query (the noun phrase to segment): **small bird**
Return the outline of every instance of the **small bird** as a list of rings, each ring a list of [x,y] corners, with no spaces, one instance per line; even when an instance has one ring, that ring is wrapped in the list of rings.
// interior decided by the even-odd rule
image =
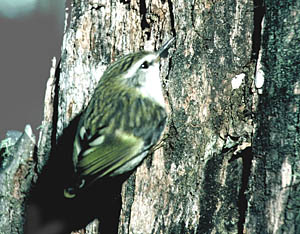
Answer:
[[[109,66],[101,78],[96,88],[88,105],[81,115],[76,132],[73,149],[74,181],[72,185],[64,190],[64,196],[67,198],[73,198],[81,190],[87,187],[96,181],[104,178],[117,176],[134,170],[144,159],[149,151],[158,141],[165,127],[167,117],[159,73],[159,62],[161,57],[164,57],[175,38],[172,38],[163,45],[158,51],[154,52],[142,51],[126,55]]]

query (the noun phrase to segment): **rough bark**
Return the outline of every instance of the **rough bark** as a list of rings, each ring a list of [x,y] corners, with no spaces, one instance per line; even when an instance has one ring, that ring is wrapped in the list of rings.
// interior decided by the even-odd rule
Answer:
[[[0,169],[0,233],[22,233],[24,223],[25,205],[25,200],[28,194],[33,178],[36,174],[34,168],[35,164],[34,154],[35,156],[35,137],[32,132],[31,127],[27,125],[23,133],[15,131],[8,131],[6,140],[2,142],[1,146]]]
[[[300,120],[299,116],[300,110],[300,81],[299,77],[300,67],[300,27],[299,23],[300,17],[299,13],[300,1],[265,1],[266,9],[263,25],[264,32],[262,38],[260,68],[258,77],[264,77],[263,94],[259,96],[255,113],[255,129],[253,139],[253,157],[248,195],[249,204],[245,226],[245,233],[300,233],[300,198],[299,174],[300,166],[299,162],[300,136],[299,128]]]
[[[265,1],[264,5],[260,0],[198,1],[144,1],[73,0],[70,21],[66,28],[62,48],[62,57],[55,74],[53,68],[47,86],[44,117],[35,160],[39,179],[31,193],[30,199],[41,207],[47,220],[53,220],[47,227],[56,227],[57,233],[115,233],[185,233],[300,233],[299,219],[299,105],[300,101],[299,60],[300,49],[299,12],[300,4],[296,1]],[[161,61],[161,76],[169,115],[167,129],[160,147],[121,185],[118,181],[110,186],[105,185],[97,190],[92,190],[87,198],[69,201],[62,197],[63,186],[68,179],[73,137],[81,110],[87,105],[95,87],[107,65],[121,55],[142,49],[155,50],[171,36],[176,36],[176,45],[170,49],[168,58]],[[31,176],[35,173],[28,169]],[[21,198],[20,205],[25,206]],[[42,233],[44,228],[35,233]]]

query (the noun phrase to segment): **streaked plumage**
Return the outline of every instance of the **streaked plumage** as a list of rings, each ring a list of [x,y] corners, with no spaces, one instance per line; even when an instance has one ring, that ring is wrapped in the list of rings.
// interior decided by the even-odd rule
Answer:
[[[154,146],[160,138],[165,126],[167,115],[164,106],[163,94],[160,83],[159,72],[159,60],[162,53],[168,49],[173,39],[172,39],[157,52],[147,52],[143,51],[127,55],[111,65],[104,73],[99,82],[87,107],[84,111],[79,122],[75,138],[74,145],[73,160],[75,176],[75,184],[65,190],[65,197],[73,197],[79,189],[86,187],[94,181],[102,178],[116,176],[132,170],[137,167],[147,154],[150,148]]]

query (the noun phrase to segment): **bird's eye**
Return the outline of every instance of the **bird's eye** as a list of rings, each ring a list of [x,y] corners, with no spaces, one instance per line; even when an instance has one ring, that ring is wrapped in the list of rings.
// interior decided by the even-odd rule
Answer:
[[[141,66],[142,69],[147,69],[149,66],[149,64],[146,60]]]

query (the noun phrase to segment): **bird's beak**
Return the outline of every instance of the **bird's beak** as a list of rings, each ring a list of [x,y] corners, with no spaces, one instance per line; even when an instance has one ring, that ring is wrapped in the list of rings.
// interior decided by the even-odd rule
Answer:
[[[175,39],[175,37],[172,38],[165,43],[156,53],[157,54],[157,58],[156,61],[159,62],[160,60],[160,58],[165,57],[167,57],[167,54],[168,50],[174,41]]]

